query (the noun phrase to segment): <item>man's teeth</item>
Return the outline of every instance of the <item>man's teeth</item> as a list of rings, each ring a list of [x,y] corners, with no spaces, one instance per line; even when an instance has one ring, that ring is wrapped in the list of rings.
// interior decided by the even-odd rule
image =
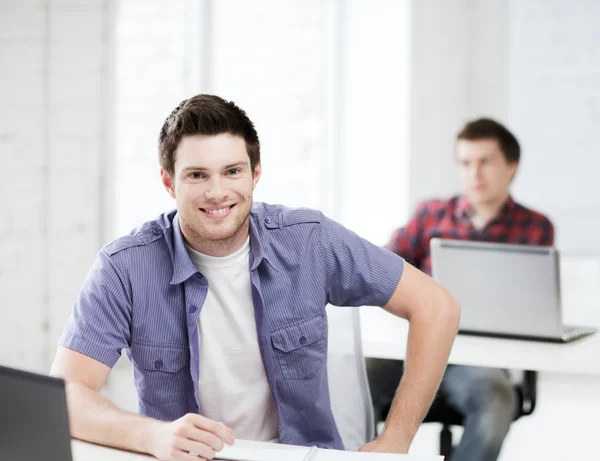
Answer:
[[[226,213],[229,209],[230,208],[220,208],[222,209],[211,210],[207,210],[208,215],[209,214],[216,215],[221,215]]]

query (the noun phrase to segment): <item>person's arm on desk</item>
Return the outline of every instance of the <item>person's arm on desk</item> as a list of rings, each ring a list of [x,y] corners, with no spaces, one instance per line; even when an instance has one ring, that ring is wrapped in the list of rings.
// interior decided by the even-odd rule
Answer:
[[[397,288],[389,301],[384,307],[388,312],[409,320],[409,331],[404,373],[387,418],[385,430],[378,438],[362,447],[360,451],[407,453],[411,442],[419,426],[431,405],[442,378],[459,324],[460,308],[455,299],[440,285],[428,276],[405,262],[405,267]]]
[[[121,356],[121,351],[131,346],[131,294],[128,290],[130,283],[125,272],[111,258],[107,251],[101,251],[90,270],[78,297],[72,314],[59,341],[59,346],[50,374],[65,379],[71,434],[76,438],[104,445],[133,451],[149,453],[162,460],[199,460],[188,453],[192,451],[206,458],[212,458],[214,451],[222,448],[223,442],[233,443],[231,431],[221,424],[210,421],[196,414],[189,414],[178,420],[169,423],[122,411],[100,394],[113,366]]]
[[[110,367],[87,356],[63,347],[59,347],[50,374],[65,379],[66,386],[71,435],[76,438],[108,446],[152,454],[159,459],[167,461],[185,460],[194,461],[213,458],[215,453],[223,448],[224,443],[233,444],[232,431],[223,424],[208,419],[196,414],[189,414],[173,422],[164,422],[121,410],[99,393],[110,373]],[[188,453],[197,453],[200,457]]]

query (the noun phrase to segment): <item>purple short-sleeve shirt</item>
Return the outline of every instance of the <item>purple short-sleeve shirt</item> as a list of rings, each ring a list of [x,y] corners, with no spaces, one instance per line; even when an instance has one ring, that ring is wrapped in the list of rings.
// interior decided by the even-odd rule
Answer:
[[[250,271],[258,341],[268,381],[278,408],[280,441],[287,444],[314,445],[326,448],[343,448],[331,410],[327,378],[327,321],[325,308],[327,304],[343,306],[385,305],[391,297],[403,273],[404,261],[398,255],[374,245],[326,217],[319,211],[255,203],[250,214]],[[191,261],[186,250],[176,210],[144,224],[128,235],[115,240],[100,251],[88,275],[60,341],[61,345],[89,356],[112,368],[124,349],[132,363],[140,413],[162,420],[174,420],[190,412],[202,413],[198,397],[199,362],[198,317],[207,294],[207,281]]]

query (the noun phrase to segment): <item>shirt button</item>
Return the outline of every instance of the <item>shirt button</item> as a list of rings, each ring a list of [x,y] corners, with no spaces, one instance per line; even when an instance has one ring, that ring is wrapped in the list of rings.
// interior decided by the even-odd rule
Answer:
[[[270,219],[272,218],[268,217],[265,219],[265,223],[268,224],[270,224],[272,220]]]
[[[189,312],[192,314],[196,312],[197,308],[197,307],[192,305],[191,307],[190,305]]]
[[[161,233],[161,231],[157,229],[154,229],[153,231],[154,235],[160,235]]]
[[[163,365],[163,361],[159,359],[160,360],[156,360],[154,364],[155,368],[159,370],[162,369]]]
[[[306,338],[305,336],[301,336],[299,339],[299,343],[302,345],[306,344],[307,339]]]

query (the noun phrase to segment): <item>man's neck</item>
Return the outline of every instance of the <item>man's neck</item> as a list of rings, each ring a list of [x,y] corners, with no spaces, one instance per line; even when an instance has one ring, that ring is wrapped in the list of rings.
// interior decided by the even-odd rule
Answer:
[[[509,198],[509,194],[506,194],[506,196],[494,201],[482,203],[472,203],[471,206],[474,214],[477,218],[484,226],[486,225],[500,215],[501,210]]]

